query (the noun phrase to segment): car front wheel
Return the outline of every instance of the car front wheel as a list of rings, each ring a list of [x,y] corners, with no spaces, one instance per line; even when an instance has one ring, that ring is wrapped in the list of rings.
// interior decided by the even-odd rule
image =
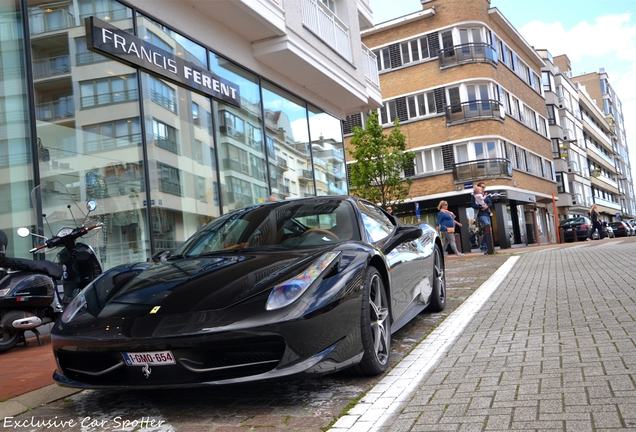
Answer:
[[[363,357],[360,363],[351,369],[357,374],[365,376],[381,374],[387,370],[390,356],[391,332],[389,306],[385,289],[379,273],[373,266],[368,268],[362,297],[361,318],[361,338],[364,351]]]
[[[436,246],[433,253],[433,288],[429,305],[426,311],[436,312],[440,312],[444,310],[446,303],[446,292],[445,269],[445,265],[440,248]]]

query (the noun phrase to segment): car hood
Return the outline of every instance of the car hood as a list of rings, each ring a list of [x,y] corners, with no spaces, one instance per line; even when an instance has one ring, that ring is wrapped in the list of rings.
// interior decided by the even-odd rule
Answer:
[[[152,265],[136,277],[117,293],[113,297],[103,311],[107,316],[116,311],[110,309],[120,309],[123,304],[140,306],[144,311],[149,306],[160,306],[162,314],[177,313],[222,309],[270,290],[272,286],[296,275],[327,250],[321,249],[286,251],[256,251],[216,254],[212,256],[170,260]]]

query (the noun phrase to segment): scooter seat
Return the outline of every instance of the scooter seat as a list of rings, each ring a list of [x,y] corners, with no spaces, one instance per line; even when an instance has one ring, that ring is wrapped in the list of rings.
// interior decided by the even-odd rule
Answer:
[[[61,268],[53,262],[45,260],[32,260],[16,258],[4,257],[4,259],[0,260],[0,267],[4,267],[18,270],[40,272],[38,273],[43,273],[57,280],[62,279],[63,272]]]

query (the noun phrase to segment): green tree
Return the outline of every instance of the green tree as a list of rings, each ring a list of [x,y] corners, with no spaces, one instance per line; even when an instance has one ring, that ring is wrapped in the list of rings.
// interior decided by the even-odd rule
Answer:
[[[407,197],[412,183],[411,179],[402,179],[403,171],[413,169],[415,154],[406,150],[406,136],[401,133],[398,118],[394,123],[394,127],[388,135],[383,133],[382,127],[379,123],[377,111],[372,111],[366,122],[366,128],[355,127],[348,152],[355,161],[350,168],[350,180],[351,194],[378,204],[385,208],[390,205],[400,204]]]

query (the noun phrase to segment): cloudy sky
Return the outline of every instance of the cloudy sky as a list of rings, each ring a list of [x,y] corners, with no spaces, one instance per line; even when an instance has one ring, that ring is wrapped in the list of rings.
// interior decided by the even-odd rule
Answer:
[[[636,166],[636,0],[491,0],[491,6],[496,7],[533,47],[548,49],[552,55],[568,54],[574,74],[592,72],[604,67],[609,77],[610,83],[623,103],[623,111],[632,167]],[[420,0],[370,0],[375,24],[421,10]],[[632,175],[636,174],[636,170],[632,169]]]

